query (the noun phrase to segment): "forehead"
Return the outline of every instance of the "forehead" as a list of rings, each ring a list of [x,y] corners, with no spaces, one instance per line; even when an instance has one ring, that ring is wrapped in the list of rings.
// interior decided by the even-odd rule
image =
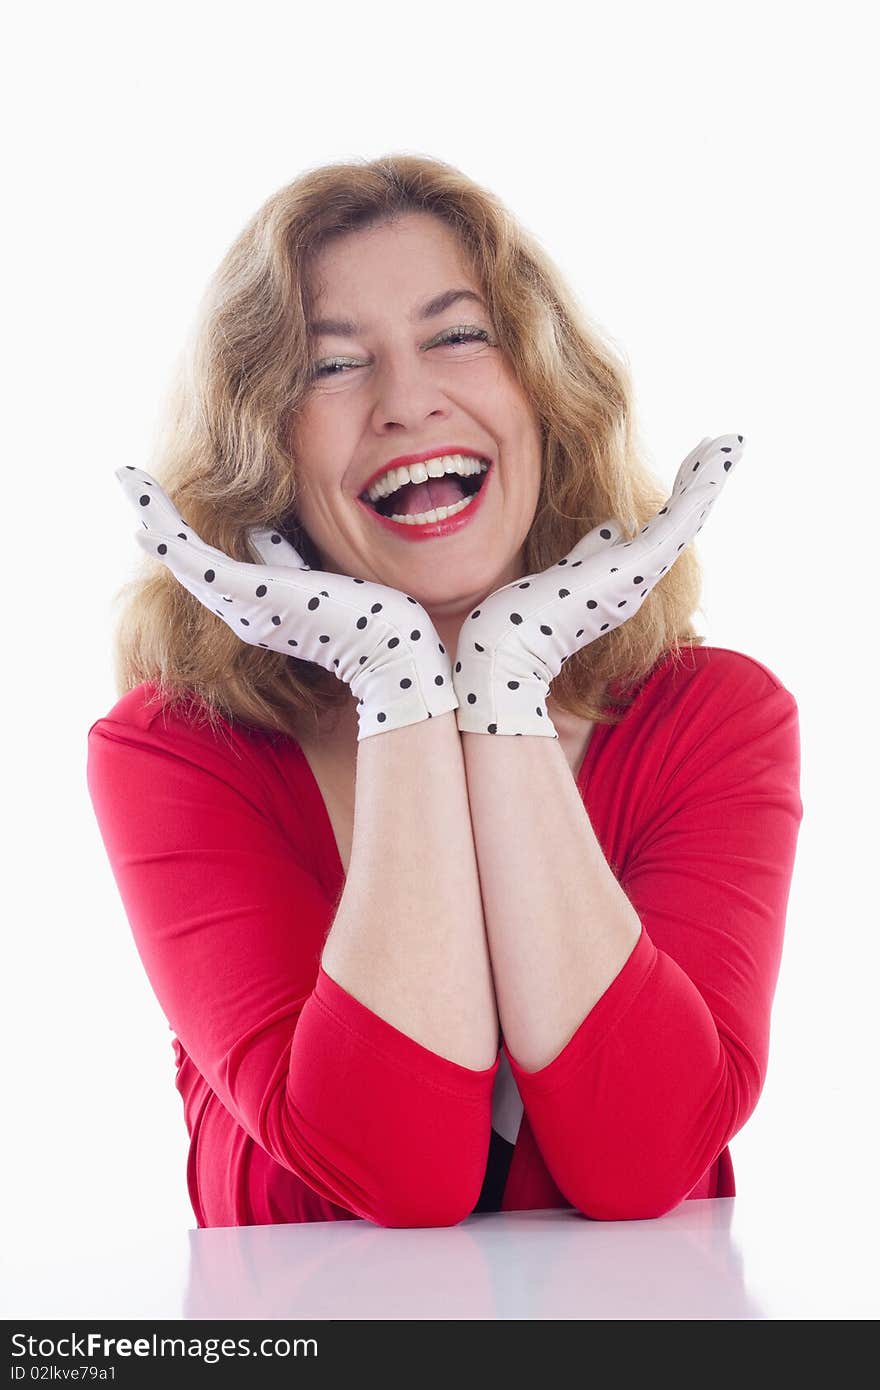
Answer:
[[[339,301],[354,296],[367,302],[384,299],[389,295],[424,299],[427,290],[437,292],[454,284],[479,290],[478,285],[463,248],[452,228],[440,219],[425,213],[408,213],[377,225],[337,234],[316,253],[306,279],[311,303],[317,308],[355,308]]]

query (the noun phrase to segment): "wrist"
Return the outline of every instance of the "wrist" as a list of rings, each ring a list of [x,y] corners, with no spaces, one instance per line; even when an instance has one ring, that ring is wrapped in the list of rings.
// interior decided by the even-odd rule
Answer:
[[[559,737],[546,706],[550,688],[548,681],[538,674],[499,677],[496,681],[475,679],[472,667],[469,678],[464,680],[463,672],[453,673],[457,701],[456,722],[460,733],[478,733],[494,735]]]
[[[458,706],[449,660],[439,649],[439,639],[431,640],[433,629],[429,627],[425,646],[417,651],[409,644],[402,650],[388,646],[352,678],[350,688],[357,701],[358,742],[372,735],[415,724],[456,711]]]

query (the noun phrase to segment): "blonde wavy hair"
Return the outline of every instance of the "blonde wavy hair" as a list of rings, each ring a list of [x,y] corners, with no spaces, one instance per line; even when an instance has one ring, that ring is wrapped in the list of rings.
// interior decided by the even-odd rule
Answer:
[[[542,476],[536,513],[524,547],[524,575],[546,570],[599,522],[615,516],[630,540],[663,504],[668,494],[646,468],[636,436],[631,378],[625,359],[589,320],[544,250],[491,193],[445,162],[415,155],[389,155],[377,159],[333,164],[308,170],[268,199],[233,243],[209,283],[174,374],[148,468],[198,535],[236,559],[259,563],[246,538],[251,527],[273,526],[289,539],[312,568],[322,567],[317,551],[297,520],[297,464],[290,447],[291,426],[310,386],[309,273],[313,259],[330,238],[414,211],[431,213],[452,227],[482,289],[496,334],[540,420],[543,443]],[[316,663],[244,643],[159,562],[144,556],[142,573],[115,593],[125,604],[114,634],[115,678],[119,695],[146,681],[156,685],[151,698],[217,726],[224,720],[298,737],[308,719],[317,730],[325,715],[351,701],[349,688]],[[567,712],[602,723],[617,723],[658,658],[704,642],[689,621],[700,599],[701,571],[693,546],[688,546],[630,619],[568,659],[551,687],[554,700]]]

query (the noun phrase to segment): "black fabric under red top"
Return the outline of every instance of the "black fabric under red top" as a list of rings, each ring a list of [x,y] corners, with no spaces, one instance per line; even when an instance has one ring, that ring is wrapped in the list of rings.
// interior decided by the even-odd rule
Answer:
[[[144,967],[170,1027],[190,1146],[186,1179],[199,1227],[362,1218],[387,1226],[453,1224],[475,1209],[487,1172],[492,1088],[498,1065],[476,1072],[434,1053],[365,1007],[322,969],[319,957],[344,887],[343,870],[321,792],[296,740],[229,722],[220,733],[146,701],[154,686],[132,689],[88,730],[88,785],[100,831]],[[742,653],[703,645],[659,662],[641,685],[620,724],[595,726],[576,782],[607,862],[642,920],[642,936],[620,972],[556,1058],[531,1074],[504,1048],[526,1109],[500,1199],[502,1210],[572,1207],[595,1219],[660,1216],[686,1198],[734,1195],[733,1171],[727,1145],[755,1108],[765,1076],[771,1011],[802,809],[796,700],[766,666]]]

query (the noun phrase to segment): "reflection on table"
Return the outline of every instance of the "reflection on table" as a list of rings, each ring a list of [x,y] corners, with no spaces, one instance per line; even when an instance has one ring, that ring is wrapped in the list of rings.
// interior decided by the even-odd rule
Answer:
[[[610,1223],[591,1221],[571,1210],[476,1214],[456,1227],[436,1229],[385,1229],[369,1223],[336,1223],[208,1229],[190,1232],[190,1270],[183,1311],[185,1318],[360,1319],[756,1319],[765,1314],[745,1289],[742,1259],[730,1232],[735,1199],[688,1201],[660,1220]]]

